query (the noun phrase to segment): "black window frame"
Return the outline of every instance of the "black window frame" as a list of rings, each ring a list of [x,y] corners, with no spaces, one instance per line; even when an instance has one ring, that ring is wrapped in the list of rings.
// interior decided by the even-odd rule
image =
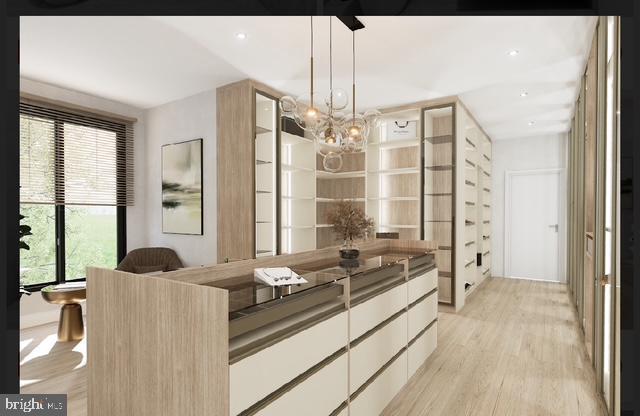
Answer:
[[[60,204],[55,204],[55,213],[56,280],[28,285],[24,285],[24,289],[30,292],[36,292],[47,286],[70,282],[85,281],[87,277],[76,279],[66,280],[66,264],[65,209],[68,205]],[[118,205],[116,211],[116,226],[117,232],[116,243],[117,263],[120,263],[126,255],[126,242],[127,238],[126,217],[126,206]],[[58,155],[64,155],[63,126],[64,122],[53,117],[49,117],[54,120],[54,146]],[[117,169],[126,169],[127,165],[127,155],[125,150],[118,150],[116,157],[116,163]],[[54,166],[55,174],[61,179],[64,175],[64,157],[56,157],[54,161]],[[56,200],[64,200],[64,181],[55,181],[55,188]],[[115,131],[117,135],[117,140],[122,141],[127,140],[119,132]],[[119,181],[116,186],[120,189],[125,188],[126,184]],[[20,205],[28,205],[29,203],[20,202]]]

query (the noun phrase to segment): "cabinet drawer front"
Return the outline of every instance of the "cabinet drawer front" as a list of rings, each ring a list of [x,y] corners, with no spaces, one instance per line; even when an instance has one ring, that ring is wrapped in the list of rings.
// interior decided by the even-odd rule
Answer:
[[[404,313],[376,331],[363,341],[351,348],[350,355],[351,360],[350,365],[351,376],[350,381],[350,391],[354,392],[391,359],[396,354],[407,344],[407,314]]]
[[[410,378],[433,352],[436,348],[437,344],[437,322],[436,322],[428,329],[412,344],[408,347],[408,377]]]
[[[407,306],[407,290],[406,283],[404,283],[351,308],[351,340],[354,340]]]
[[[370,416],[379,415],[382,411],[405,384],[407,380],[407,352],[405,351],[388,367],[363,391],[353,400],[351,401],[350,416]]]
[[[412,340],[426,327],[437,318],[438,298],[438,293],[435,292],[408,310],[408,341]]]
[[[418,299],[437,287],[438,281],[438,269],[434,268],[420,276],[414,278],[408,281],[408,305],[414,302]]]
[[[236,415],[323,360],[347,345],[347,336],[348,320],[346,311],[315,325],[239,361],[230,366],[230,414]],[[337,407],[339,402],[332,410]]]
[[[347,385],[348,363],[346,352],[338,358],[319,370],[319,371],[303,381],[256,413],[261,416],[281,416],[290,415],[323,416],[328,415],[337,408],[346,400],[348,395]]]

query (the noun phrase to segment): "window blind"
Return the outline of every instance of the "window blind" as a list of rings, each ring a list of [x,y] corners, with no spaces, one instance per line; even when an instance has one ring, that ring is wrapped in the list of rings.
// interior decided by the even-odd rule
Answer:
[[[94,205],[125,206],[134,204],[133,179],[134,162],[133,155],[133,123],[113,120],[80,112],[23,100],[20,104],[20,198],[22,203],[31,203],[65,205]]]

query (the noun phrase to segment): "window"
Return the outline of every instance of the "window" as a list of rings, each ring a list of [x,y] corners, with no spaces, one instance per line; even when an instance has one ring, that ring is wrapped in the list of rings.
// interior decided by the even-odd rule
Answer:
[[[54,106],[23,100],[20,105],[20,190],[22,223],[31,226],[32,234],[23,240],[30,246],[30,250],[20,250],[20,279],[27,289],[38,290],[44,285],[74,280],[84,279],[87,266],[114,268],[125,254],[125,206],[133,204],[133,141],[131,123],[102,118]]]

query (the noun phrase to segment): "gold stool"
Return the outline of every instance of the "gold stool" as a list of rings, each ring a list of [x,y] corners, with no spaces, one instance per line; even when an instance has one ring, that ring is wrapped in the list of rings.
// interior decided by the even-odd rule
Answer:
[[[60,315],[58,330],[58,341],[63,342],[83,340],[84,334],[84,328],[81,305],[78,303],[86,299],[86,283],[83,282],[65,284],[48,286],[42,289],[41,292],[43,299],[49,303],[62,305]]]

